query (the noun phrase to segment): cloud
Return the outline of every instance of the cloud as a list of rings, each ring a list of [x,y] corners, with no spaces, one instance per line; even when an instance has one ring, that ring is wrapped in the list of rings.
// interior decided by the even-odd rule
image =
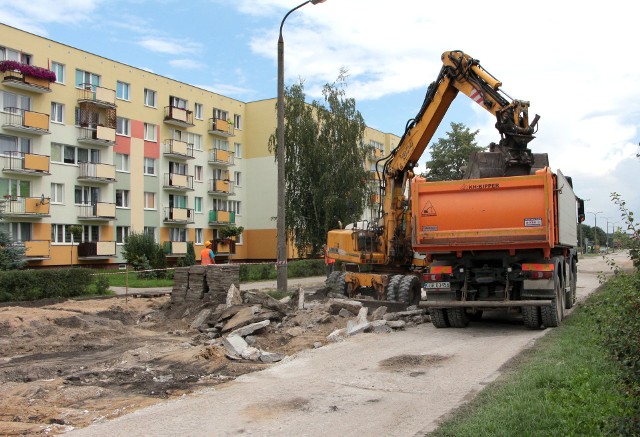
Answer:
[[[7,24],[24,30],[42,35],[47,35],[47,32],[43,25],[48,23],[69,24],[80,24],[92,18],[92,15],[104,0],[57,0],[53,6],[50,0],[31,0],[27,1],[4,2],[0,10],[0,21]]]
[[[235,85],[219,83],[211,85],[193,85],[200,88],[222,95],[241,100],[249,100],[250,96],[255,95],[256,91],[250,88],[239,87]]]
[[[207,67],[201,62],[190,59],[177,59],[169,61],[170,65],[175,68],[186,69],[199,69]]]
[[[141,39],[138,42],[139,45],[148,50],[159,53],[175,55],[186,54],[193,54],[199,52],[202,48],[201,44],[190,41],[180,40],[172,40],[167,38],[153,37],[149,36]]]

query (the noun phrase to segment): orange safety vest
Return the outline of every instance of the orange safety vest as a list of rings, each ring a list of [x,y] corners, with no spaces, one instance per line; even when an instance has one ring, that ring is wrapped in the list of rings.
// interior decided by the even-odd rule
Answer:
[[[327,253],[327,249],[325,249],[324,252],[325,264],[327,265],[335,263],[335,259],[331,258],[329,258]]]
[[[212,250],[208,248],[205,248],[201,250],[201,265],[206,265],[215,264],[215,260],[211,257]]]

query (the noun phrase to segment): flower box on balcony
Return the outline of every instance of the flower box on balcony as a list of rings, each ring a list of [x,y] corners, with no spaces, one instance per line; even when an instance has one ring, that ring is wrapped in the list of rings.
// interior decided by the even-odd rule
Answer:
[[[44,68],[30,65],[14,61],[2,61],[0,64],[0,72],[13,71],[17,71],[23,74],[26,82],[42,86],[48,86],[48,82],[52,82],[56,80],[56,76],[54,72]],[[37,80],[40,79],[40,82],[29,82],[29,80]]]

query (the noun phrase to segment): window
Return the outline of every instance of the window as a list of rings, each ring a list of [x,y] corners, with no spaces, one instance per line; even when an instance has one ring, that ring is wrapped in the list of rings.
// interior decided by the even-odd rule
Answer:
[[[79,205],[83,205],[95,204],[100,202],[100,189],[96,187],[82,186],[75,186],[74,193],[74,198],[75,204]]]
[[[235,143],[234,146],[235,151],[234,152],[234,157],[237,158],[242,158],[242,148],[241,143]]]
[[[188,168],[187,164],[183,163],[174,162],[170,161],[169,164],[169,173],[175,174],[186,175],[187,175],[187,168]]]
[[[204,233],[202,228],[196,228],[195,231],[195,244],[196,244],[200,245],[204,243],[204,236],[203,238]]]
[[[169,195],[169,207],[178,208],[187,208],[187,200],[188,200],[187,196],[181,195]]]
[[[156,91],[144,88],[144,105],[146,106],[155,108],[156,106]]]
[[[129,190],[123,190],[117,189],[116,192],[115,199],[116,207],[126,208],[130,208],[129,195],[130,194]]]
[[[0,178],[0,196],[25,197],[29,197],[31,192],[30,189],[30,182],[21,180]]]
[[[144,174],[147,175],[155,175],[156,173],[156,160],[152,158],[144,158]]]
[[[231,212],[233,212],[237,215],[241,215],[241,201],[237,201],[231,200],[229,202],[229,211]]]
[[[96,74],[82,70],[76,69],[76,82],[75,84],[77,88],[86,88],[90,86],[93,89],[98,86],[100,86],[100,76]]]
[[[222,150],[229,151],[229,142],[226,140],[218,139],[214,139],[213,144],[213,148],[216,149]]]
[[[72,236],[70,231],[70,227],[75,225],[67,224],[51,224],[51,242],[61,244],[68,243],[72,243]]]
[[[31,63],[31,55],[23,53],[24,52],[5,47],[0,47],[0,61],[6,60],[19,62],[30,65]]]
[[[76,164],[80,162],[85,162],[100,163],[100,150],[96,149],[92,149],[78,148],[74,146],[55,143],[51,143],[51,162],[70,164]]]
[[[0,154],[5,155],[10,155],[16,152],[31,153],[31,144],[30,139],[21,137],[17,137],[5,135],[0,135]]]
[[[20,243],[32,240],[32,223],[16,222],[11,223],[0,223],[0,231],[3,231],[11,236],[12,240],[16,243]]]
[[[240,129],[242,128],[241,125],[242,120],[240,115],[238,114],[234,114],[234,125],[235,129]]]
[[[77,163],[83,162],[100,163],[100,150],[96,149],[77,148]]]
[[[195,197],[194,200],[194,212],[197,213],[202,213],[202,197]]]
[[[117,122],[116,129],[116,134],[117,134],[125,136],[130,136],[130,120],[126,118],[118,117],[116,117]]]
[[[187,143],[191,145],[189,146],[195,150],[202,150],[202,136],[198,134],[191,133],[187,133]]]
[[[129,229],[131,229],[127,226],[116,226],[116,243],[119,244],[124,244],[129,235]]]
[[[194,117],[197,119],[203,119],[203,105],[199,103],[195,103],[194,110]]]
[[[53,204],[60,204],[64,203],[64,186],[63,184],[55,183],[51,183],[50,203]]]
[[[157,142],[157,128],[156,124],[144,123],[144,140],[148,141]]]
[[[126,172],[130,172],[130,168],[129,155],[116,153],[115,155],[115,159],[116,171]]]
[[[82,228],[81,242],[90,242],[94,241],[96,242],[100,241],[100,225],[84,225]]]
[[[241,172],[235,171],[234,174],[234,182],[236,187],[240,187],[242,178],[241,177]]]
[[[240,245],[243,244],[243,234],[238,234],[240,235],[236,236],[236,245]]]
[[[130,84],[124,82],[118,81],[117,80],[116,91],[116,97],[119,99],[126,100],[130,100]]]
[[[19,111],[16,110],[31,110],[31,100],[29,96],[4,91],[2,94],[2,111],[15,113]]]
[[[145,235],[148,235],[152,237],[155,243],[156,242],[157,242],[156,232],[156,228],[154,227],[145,226],[143,231]]]
[[[184,99],[177,97],[174,96],[170,96],[170,106],[177,108],[185,109],[186,110],[188,105],[188,101]]]
[[[63,124],[64,122],[64,105],[60,103],[52,102],[51,103],[51,113],[50,118],[51,122]]]
[[[215,119],[220,119],[225,120],[225,121],[229,119],[228,114],[228,112],[223,110],[218,109],[214,109],[214,110],[213,114]]]
[[[156,210],[156,193],[152,192],[145,192],[144,195],[144,209]]]
[[[55,72],[56,78],[56,83],[64,84],[65,82],[65,65],[54,61],[51,65],[51,71]]]
[[[203,179],[203,167],[198,165],[195,165],[194,168],[194,180],[197,181],[201,182]]]
[[[174,241],[185,242],[187,241],[187,233],[185,228],[170,228],[170,241]]]

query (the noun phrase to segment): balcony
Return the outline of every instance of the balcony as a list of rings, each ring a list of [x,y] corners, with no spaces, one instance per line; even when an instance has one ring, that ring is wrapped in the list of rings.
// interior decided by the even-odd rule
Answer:
[[[77,205],[77,216],[79,220],[88,221],[106,221],[115,220],[116,216],[115,214],[116,210],[115,203],[98,202],[94,204],[89,204]]]
[[[50,259],[50,241],[46,240],[31,240],[27,241],[17,241],[13,242],[13,246],[25,248],[25,257],[27,261],[38,261],[43,260]]]
[[[218,149],[214,148],[209,150],[208,161],[209,164],[214,165],[230,166],[234,165],[234,153],[226,150]]]
[[[229,196],[235,194],[234,187],[235,189],[234,182],[227,179],[209,179],[209,188],[208,190],[209,194],[224,195]]]
[[[226,211],[218,210],[209,210],[209,218],[208,223],[211,225],[220,225],[235,224],[235,212]]]
[[[235,240],[231,239],[214,239],[214,251],[217,256],[228,256],[236,254],[236,244]]]
[[[186,255],[187,251],[187,242],[175,241],[169,241],[163,243],[163,248],[166,256],[171,257],[181,257]]]
[[[90,104],[98,107],[114,109],[117,107],[116,102],[116,94],[115,90],[110,89],[90,84],[84,83],[79,85],[79,89],[77,91],[78,103]]]
[[[49,127],[49,115],[45,114],[13,107],[6,107],[2,115],[3,118],[2,127],[9,130],[37,135],[41,135],[50,134]]]
[[[114,146],[116,143],[116,129],[114,128],[103,126],[97,126],[93,127],[79,127],[77,142],[89,145],[110,146]]]
[[[97,242],[83,242],[78,245],[78,260],[96,260],[107,259],[116,257],[116,241],[99,241]]]
[[[5,86],[35,93],[42,94],[51,92],[50,83],[55,80],[55,74],[52,72],[43,68],[32,66],[25,64],[21,64],[15,63],[24,71],[12,70],[3,71],[4,77],[2,82]],[[32,70],[32,73],[36,73],[40,71],[46,72],[54,76],[47,78],[32,76],[28,70]],[[0,70],[5,66],[0,66]],[[6,65],[6,62],[1,63]]]
[[[194,190],[194,177],[190,175],[186,175],[174,173],[164,173],[164,184],[163,186],[165,189],[177,191],[190,191]]]
[[[164,155],[169,157],[186,160],[190,159],[194,159],[194,152],[193,145],[179,140],[171,139],[167,139],[164,143]]]
[[[7,152],[4,158],[4,163],[3,172],[7,173],[37,176],[50,175],[50,157],[45,155],[41,155],[19,152]]]
[[[79,172],[78,181],[83,181],[97,183],[111,183],[116,182],[115,175],[116,174],[115,165],[98,163],[80,162],[79,165]]]
[[[36,218],[49,217],[50,211],[49,199],[42,197],[26,197],[6,196],[0,199],[0,211],[7,219],[16,218]]]
[[[193,119],[193,112],[185,109],[171,106],[164,107],[164,122],[171,125],[188,128],[194,126]]]
[[[208,122],[208,133],[220,136],[226,137],[230,137],[235,136],[234,128],[233,124],[229,123],[227,120],[215,118],[211,118]]]
[[[167,223],[185,224],[194,223],[194,209],[190,208],[164,207],[164,222]]]

